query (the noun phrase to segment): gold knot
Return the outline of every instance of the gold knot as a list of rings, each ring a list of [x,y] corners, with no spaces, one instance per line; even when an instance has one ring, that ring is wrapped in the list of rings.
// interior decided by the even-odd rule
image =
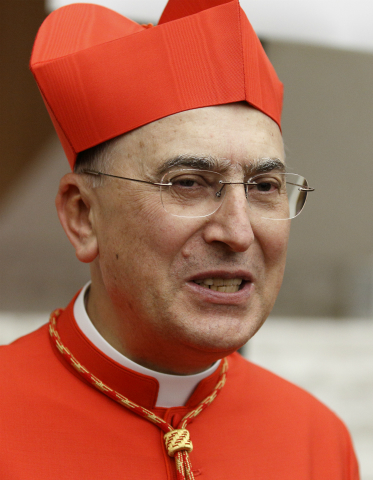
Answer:
[[[179,451],[185,451],[190,452],[193,450],[193,446],[190,437],[189,431],[185,429],[175,429],[175,430],[168,432],[164,435],[165,444],[167,449],[167,452],[170,457],[174,457],[175,453]]]

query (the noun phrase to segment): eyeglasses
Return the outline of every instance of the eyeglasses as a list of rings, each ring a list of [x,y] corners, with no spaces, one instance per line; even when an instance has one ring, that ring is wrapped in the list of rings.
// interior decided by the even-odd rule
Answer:
[[[162,204],[165,210],[172,215],[180,217],[206,217],[216,212],[222,204],[227,190],[226,185],[243,185],[248,204],[252,212],[262,218],[274,220],[285,220],[295,218],[302,210],[305,204],[308,192],[315,191],[308,184],[305,178],[297,174],[268,172],[255,175],[244,182],[229,182],[222,174],[212,171],[193,169],[181,169],[170,171],[163,176],[161,182],[157,183],[124,177],[91,170],[85,170],[81,173],[100,175],[153,185],[160,188],[160,195]]]

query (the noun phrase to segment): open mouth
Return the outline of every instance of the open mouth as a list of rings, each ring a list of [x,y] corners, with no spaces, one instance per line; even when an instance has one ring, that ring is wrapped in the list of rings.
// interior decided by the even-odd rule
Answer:
[[[194,282],[203,287],[213,290],[226,293],[234,293],[238,291],[242,288],[244,284],[244,280],[241,278],[224,279],[222,278],[207,278],[209,279],[194,280]]]

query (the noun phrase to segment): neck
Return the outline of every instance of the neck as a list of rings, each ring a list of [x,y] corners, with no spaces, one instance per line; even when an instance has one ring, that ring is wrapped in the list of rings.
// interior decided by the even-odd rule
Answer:
[[[89,284],[82,289],[74,304],[74,316],[79,328],[82,332],[98,350],[116,362],[124,367],[140,374],[152,377],[158,381],[159,387],[156,403],[156,406],[168,408],[178,406],[185,405],[192,393],[202,380],[212,375],[219,366],[220,362],[216,362],[214,365],[204,372],[194,375],[171,375],[157,372],[146,368],[132,361],[112,347],[98,332],[88,317],[85,307],[83,299]]]
[[[85,296],[85,303],[88,316],[95,328],[105,341],[118,352],[133,362],[147,369],[169,375],[196,375],[208,369],[224,356],[216,352],[209,353],[176,343],[171,342],[160,335],[157,331],[141,328],[142,322],[137,318],[132,318],[133,312],[129,311],[123,312],[116,310],[107,295],[102,295],[101,289],[97,287],[97,283],[93,281]],[[146,331],[147,335],[142,334]]]

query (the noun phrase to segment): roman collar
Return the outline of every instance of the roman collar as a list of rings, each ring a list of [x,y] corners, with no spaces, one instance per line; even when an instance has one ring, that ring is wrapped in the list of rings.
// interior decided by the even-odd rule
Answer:
[[[133,362],[118,352],[103,339],[94,327],[87,314],[84,305],[84,294],[89,285],[88,283],[81,292],[75,296],[58,320],[58,330],[62,341],[82,365],[101,380],[112,388],[145,408],[152,409],[156,407],[167,408],[185,405],[188,408],[193,408],[209,394],[214,387],[219,376],[219,367],[220,361],[216,362],[210,369],[197,375],[183,376],[161,374],[145,368]],[[74,370],[68,366],[75,375]]]

